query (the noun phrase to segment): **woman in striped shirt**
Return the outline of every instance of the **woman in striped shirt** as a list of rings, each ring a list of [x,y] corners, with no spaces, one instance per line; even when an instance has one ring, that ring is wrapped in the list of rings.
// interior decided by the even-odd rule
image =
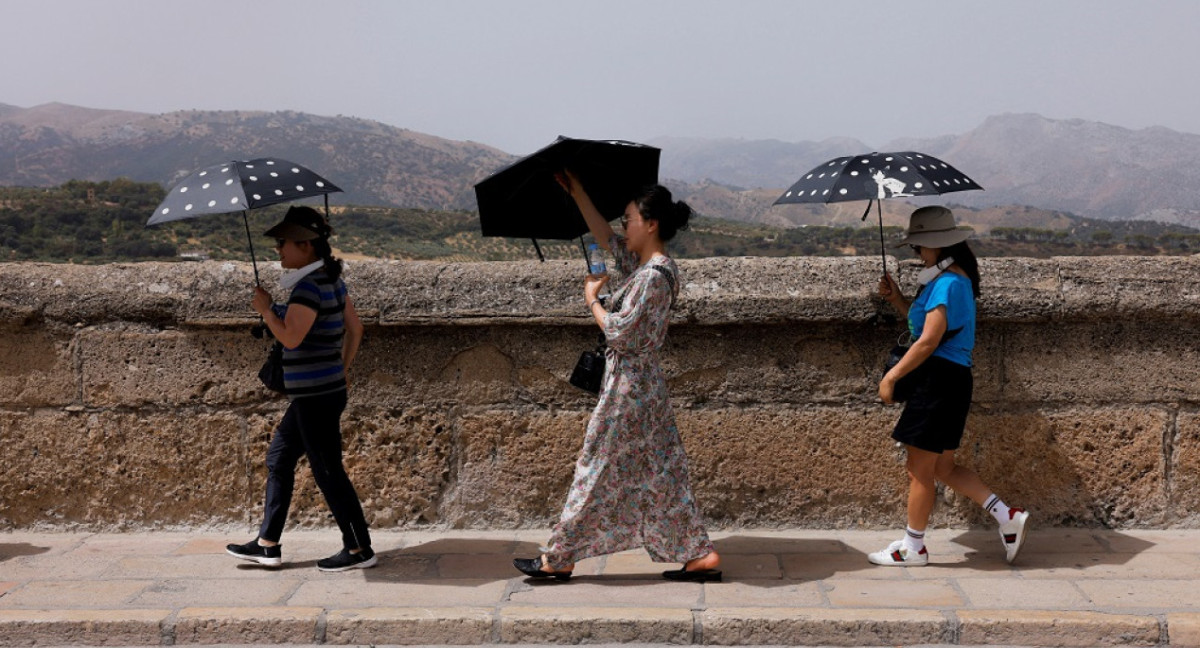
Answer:
[[[283,347],[284,385],[290,404],[272,439],[267,455],[268,474],[264,518],[257,538],[245,544],[229,544],[226,551],[236,557],[275,567],[282,563],[279,543],[292,497],[295,467],[301,456],[307,456],[316,481],[342,533],[343,551],[317,562],[321,571],[339,571],[372,567],[376,562],[362,507],[342,462],[340,419],[347,402],[346,372],[355,357],[364,331],[341,277],[341,261],[332,256],[329,240],[331,229],[319,212],[309,207],[291,207],[282,221],[264,234],[275,239],[283,270],[280,285],[291,293],[286,306],[273,305],[270,293],[257,286],[251,305]]]

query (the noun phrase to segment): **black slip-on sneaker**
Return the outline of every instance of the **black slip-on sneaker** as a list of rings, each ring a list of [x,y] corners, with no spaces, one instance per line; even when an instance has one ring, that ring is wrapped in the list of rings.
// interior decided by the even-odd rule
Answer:
[[[267,566],[276,567],[282,565],[281,554],[281,545],[267,546],[259,545],[257,538],[244,544],[229,544],[226,548],[228,554],[239,559],[255,562]]]
[[[364,548],[358,553],[352,553],[347,548],[332,556],[318,561],[317,566],[319,570],[327,572],[337,572],[355,569],[363,569],[374,567],[377,563],[376,555],[371,548]]]

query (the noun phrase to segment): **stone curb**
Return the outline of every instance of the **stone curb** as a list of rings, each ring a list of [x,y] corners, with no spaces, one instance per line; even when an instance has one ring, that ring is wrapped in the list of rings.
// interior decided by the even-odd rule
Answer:
[[[170,638],[164,633],[171,610],[150,610],[122,609],[118,610],[0,610],[0,646],[78,645],[167,645]]]
[[[1154,646],[1159,644],[1161,635],[1159,621],[1155,616],[1125,615],[1074,611],[1014,610],[958,611],[959,623],[958,643],[966,644],[1061,646]]]
[[[433,645],[441,644],[462,645],[492,643],[493,609],[484,607],[379,608],[332,610],[327,615],[324,643],[333,644],[383,645],[416,644]]]
[[[187,608],[177,611],[153,609],[89,610],[0,610],[0,646],[83,645],[158,645],[273,644],[388,645],[441,644],[464,645],[523,643],[655,643],[725,645],[776,645],[873,646],[926,644],[1060,646],[1200,646],[1200,613],[1168,613],[1165,630],[1158,616],[1069,611],[1015,610],[977,610],[943,611],[926,609],[726,608],[698,611],[675,608],[512,606],[499,607],[384,607],[324,610],[316,607]]]

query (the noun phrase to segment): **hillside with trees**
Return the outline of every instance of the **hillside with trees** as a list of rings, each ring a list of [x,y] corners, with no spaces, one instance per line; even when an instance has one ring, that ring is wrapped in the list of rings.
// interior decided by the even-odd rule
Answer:
[[[249,260],[248,246],[241,213],[209,216],[145,227],[145,222],[166,193],[160,184],[120,179],[100,182],[72,181],[50,188],[0,188],[0,260],[88,263],[147,260],[225,259]],[[415,259],[462,261],[520,260],[537,258],[529,240],[481,237],[475,212],[413,209],[373,206],[334,206],[331,215],[337,250],[348,258]],[[1062,225],[1052,229],[1028,225],[990,227],[974,239],[974,248],[983,256],[1133,255],[1190,254],[1200,251],[1200,230],[1143,221],[1110,222],[1058,214],[1053,221]],[[719,256],[875,255],[879,253],[878,230],[873,226],[825,225],[783,227],[700,216],[669,245],[676,256],[687,258]],[[249,223],[259,259],[276,259],[267,239],[258,235],[284,214],[286,204],[249,212]],[[576,258],[581,255],[578,242],[539,242],[548,258]],[[959,205],[955,211],[968,224],[976,217],[977,211]],[[902,228],[889,224],[884,231],[888,241],[898,239]],[[1046,215],[1028,215],[1028,222],[1047,222]],[[1012,208],[1015,215],[1022,215],[1028,208]]]

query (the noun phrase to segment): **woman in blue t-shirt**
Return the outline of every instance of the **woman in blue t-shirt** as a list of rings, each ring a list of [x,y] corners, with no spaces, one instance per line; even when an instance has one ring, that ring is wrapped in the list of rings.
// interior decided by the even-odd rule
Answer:
[[[377,564],[363,510],[343,463],[340,419],[348,401],[346,373],[355,358],[364,330],[341,278],[342,262],[333,256],[329,240],[332,231],[322,215],[310,206],[290,207],[282,221],[264,233],[275,240],[282,268],[281,287],[290,292],[286,306],[273,305],[270,293],[256,286],[251,305],[283,347],[284,388],[290,403],[272,438],[267,454],[268,471],[263,518],[258,537],[244,544],[229,544],[226,551],[234,557],[277,568],[282,564],[280,542],[291,501],[297,462],[306,455],[314,477],[342,534],[343,549],[335,555],[317,561],[318,570],[331,571],[368,568]]]
[[[1005,505],[973,470],[955,463],[955,450],[959,447],[972,398],[972,354],[975,343],[976,299],[980,293],[980,278],[977,261],[966,242],[971,232],[957,228],[951,211],[939,205],[914,210],[905,236],[899,245],[909,245],[921,258],[925,268],[918,276],[919,290],[913,301],[906,298],[895,280],[886,273],[879,283],[879,294],[907,318],[912,344],[897,364],[885,374],[879,385],[879,396],[886,404],[896,401],[898,381],[907,401],[891,437],[907,446],[906,467],[910,477],[906,537],[869,556],[870,562],[881,565],[917,566],[929,563],[923,538],[936,497],[935,479],[984,507],[998,521],[1008,563],[1014,562],[1024,542],[1028,512]]]

